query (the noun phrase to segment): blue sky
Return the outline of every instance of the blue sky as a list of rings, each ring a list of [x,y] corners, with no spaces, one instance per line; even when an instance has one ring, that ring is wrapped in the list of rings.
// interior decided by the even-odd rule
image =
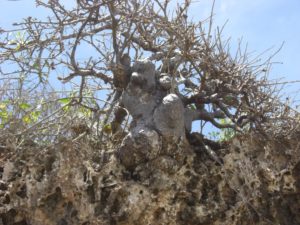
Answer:
[[[236,43],[242,36],[245,44],[247,43],[249,51],[254,52],[258,54],[271,47],[274,47],[274,52],[285,41],[284,47],[274,59],[276,61],[282,63],[273,67],[271,74],[271,78],[285,78],[285,80],[300,80],[300,41],[300,27],[299,23],[300,19],[300,0],[216,0],[214,21],[215,25],[222,26],[228,20],[224,33],[224,37],[231,37],[232,43]],[[31,16],[42,17],[48,14],[42,7],[35,8],[35,0],[24,0],[16,1],[0,0],[0,27],[7,28],[15,21],[19,21],[24,17]],[[196,20],[203,19],[209,16],[212,4],[212,0],[196,0],[189,15]],[[288,88],[286,92],[294,92],[300,90],[300,83],[296,83]],[[76,0],[64,0],[65,4],[72,4]]]
[[[285,43],[282,49],[274,59],[274,61],[281,63],[274,66],[270,74],[271,78],[285,78],[285,80],[300,80],[300,41],[300,1],[298,0],[216,0],[215,9],[215,24],[220,26],[228,20],[224,33],[224,37],[231,37],[233,43],[238,41],[242,37],[245,44],[248,43],[248,48],[251,53],[253,51],[258,54],[271,47],[274,47],[274,51],[280,47],[283,42]],[[201,11],[204,15],[209,15],[212,0],[199,0],[191,12],[196,18]],[[300,91],[300,82],[289,87],[286,92]]]

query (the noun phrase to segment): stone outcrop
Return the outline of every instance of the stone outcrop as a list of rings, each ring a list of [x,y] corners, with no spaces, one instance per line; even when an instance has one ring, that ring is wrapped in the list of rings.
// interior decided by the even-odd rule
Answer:
[[[112,143],[113,148],[108,148],[109,143],[94,144],[87,136],[72,142],[65,138],[59,143],[47,146],[30,142],[17,148],[13,143],[15,139],[9,136],[5,140],[1,140],[0,159],[0,224],[7,225],[131,225],[177,225],[223,225],[276,224],[285,225],[300,224],[300,153],[299,134],[289,138],[276,139],[268,138],[253,134],[237,137],[226,143],[216,144],[215,153],[220,160],[213,160],[203,148],[203,143],[188,141],[186,134],[191,125],[180,97],[171,91],[171,78],[166,74],[158,74],[153,64],[146,60],[135,63],[130,81],[121,98],[121,103],[131,116],[131,124],[127,134],[119,144]]]
[[[218,150],[217,154],[224,161],[222,166],[209,158],[204,151],[191,152],[181,163],[171,156],[166,155],[151,159],[140,164],[130,171],[116,158],[115,152],[106,152],[81,142],[75,144],[67,143],[48,149],[44,149],[40,146],[29,146],[20,153],[11,149],[2,149],[0,161],[0,224],[9,225],[19,225],[114,224],[192,224],[232,225],[249,224],[279,224],[288,225],[300,223],[299,209],[300,201],[300,164],[299,143],[297,139],[267,140],[261,140],[256,136],[236,137],[226,148]]]

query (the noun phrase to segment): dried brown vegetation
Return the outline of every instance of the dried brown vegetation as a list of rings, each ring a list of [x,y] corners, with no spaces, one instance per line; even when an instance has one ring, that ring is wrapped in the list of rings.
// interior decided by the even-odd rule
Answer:
[[[176,5],[169,1],[144,1],[78,1],[74,7],[66,7],[61,1],[36,1],[38,6],[49,9],[49,17],[43,21],[30,17],[26,18],[23,22],[15,23],[15,30],[1,31],[1,72],[2,100],[13,99],[28,103],[37,100],[32,98],[35,94],[37,99],[51,99],[51,104],[61,96],[71,98],[69,105],[82,107],[91,112],[95,121],[89,124],[90,127],[98,122],[97,132],[101,138],[105,138],[102,130],[112,120],[114,108],[119,100],[122,92],[128,84],[131,73],[131,63],[146,56],[154,63],[160,76],[166,75],[166,83],[170,92],[175,93],[182,99],[185,108],[192,110],[191,120],[200,120],[204,123],[211,123],[218,128],[231,128],[239,132],[252,130],[275,135],[288,135],[297,126],[294,120],[300,116],[286,104],[279,101],[280,87],[268,81],[267,76],[272,65],[272,56],[262,63],[259,58],[250,58],[240,45],[235,55],[230,54],[230,40],[222,40],[222,28],[213,29],[212,15],[206,21],[194,22],[189,19],[188,12],[191,1]],[[59,83],[55,79],[55,74],[64,83],[69,83],[63,94],[52,94],[63,90],[50,87]],[[49,115],[46,120],[44,116],[38,122],[40,126],[54,117]],[[221,118],[227,118],[226,124],[219,123]],[[18,133],[25,129],[23,125],[19,124]],[[55,110],[49,111],[54,114],[59,113]],[[123,122],[124,117],[118,123]]]
[[[72,6],[65,6],[63,1],[54,0],[44,1],[36,0],[37,6],[49,9],[49,16],[44,21],[29,17],[16,24],[14,30],[0,30],[0,179],[0,216],[3,224],[160,224],[297,224],[300,220],[296,212],[299,205],[299,146],[297,142],[300,116],[287,101],[282,103],[280,82],[269,82],[268,76],[275,53],[263,61],[258,57],[251,58],[239,43],[236,53],[232,54],[229,41],[222,37],[222,28],[213,28],[213,12],[205,21],[195,22],[190,19],[188,11],[192,4],[189,0],[177,5],[167,0],[84,1],[79,0]],[[226,129],[235,134],[234,142],[216,142],[204,136],[206,125],[210,123],[217,129]],[[201,130],[191,133],[192,122],[201,120]]]

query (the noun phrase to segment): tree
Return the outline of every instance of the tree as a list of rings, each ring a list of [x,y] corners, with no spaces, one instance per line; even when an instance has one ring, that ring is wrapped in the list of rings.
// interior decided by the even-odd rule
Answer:
[[[209,123],[223,132],[220,142],[225,141],[235,135],[252,132],[268,137],[288,136],[299,128],[299,114],[286,103],[280,101],[280,84],[268,82],[267,76],[272,65],[272,55],[262,64],[258,58],[250,58],[240,45],[234,56],[230,47],[229,40],[222,40],[222,28],[213,29],[213,13],[207,21],[193,22],[187,14],[192,1],[187,0],[175,6],[168,0],[159,0],[91,1],[79,0],[71,7],[58,0],[44,1],[36,0],[37,6],[49,9],[52,15],[43,21],[30,17],[16,24],[15,30],[1,30],[0,85],[0,149],[24,149],[38,145],[50,149],[57,144],[76,143],[80,140],[84,140],[105,150],[105,154],[110,154],[110,150],[124,168],[122,182],[129,173],[133,180],[148,182],[150,175],[156,179],[166,174],[171,177],[185,164],[188,156],[195,154],[190,150],[199,151],[205,150],[211,158],[219,164],[224,164],[214,151],[222,148],[222,144],[205,136],[205,124]],[[36,180],[41,181],[45,171],[50,171],[53,161],[52,154],[45,164],[50,163],[43,170],[35,172]],[[192,122],[201,120],[202,128],[197,132],[192,132]],[[127,196],[121,190],[115,195],[111,194],[109,199],[118,200],[117,196]],[[61,189],[57,187],[53,196],[62,196]],[[93,197],[93,185],[87,187]],[[128,186],[128,190],[134,190],[135,186]],[[112,174],[103,172],[108,178]],[[85,181],[88,175],[84,172]]]
[[[240,43],[236,54],[232,54],[228,40],[222,38],[222,28],[213,28],[213,12],[206,21],[194,22],[190,19],[188,11],[192,1],[187,0],[177,6],[167,0],[117,0],[95,1],[79,0],[71,7],[58,0],[43,1],[37,0],[37,6],[49,9],[50,16],[43,21],[30,17],[15,25],[13,30],[0,30],[0,223],[9,224],[220,224],[299,224],[299,199],[295,198],[299,190],[299,152],[297,140],[299,129],[299,114],[290,107],[288,98],[283,104],[280,100],[280,82],[270,83],[267,78],[272,64],[272,55],[262,64],[258,57],[251,59]],[[217,138],[207,136],[207,123],[218,129]],[[192,132],[193,121],[201,120],[201,128],[196,132]],[[226,146],[228,139],[245,133],[230,146]]]

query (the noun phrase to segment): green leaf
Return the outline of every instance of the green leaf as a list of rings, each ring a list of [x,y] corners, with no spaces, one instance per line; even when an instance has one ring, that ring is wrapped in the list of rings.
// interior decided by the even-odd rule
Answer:
[[[6,104],[3,102],[1,102],[0,105],[0,109],[1,111],[7,108],[7,104]]]
[[[191,104],[190,106],[192,110],[196,110],[196,108],[195,104]]]
[[[30,115],[25,115],[22,119],[25,124],[30,124],[32,121]]]
[[[112,129],[111,125],[109,124],[105,124],[103,127],[103,132],[106,133],[111,133]]]
[[[68,104],[72,101],[72,98],[68,98],[70,97],[66,98],[62,98],[58,100],[59,102],[65,105]]]
[[[0,114],[0,119],[5,120],[9,119],[8,118],[8,114],[6,110],[4,110],[2,111],[1,109]]]
[[[84,107],[80,107],[79,110],[79,111],[84,117],[88,117],[91,116],[92,111],[89,109]]]
[[[34,111],[30,113],[30,115],[33,121],[36,122],[41,114],[41,111]]]
[[[66,112],[70,111],[70,105],[66,104],[65,104],[62,109],[65,113]]]
[[[21,103],[20,105],[19,103],[19,107],[24,110],[26,110],[32,107],[31,106],[31,105],[27,103]]]
[[[41,113],[41,111],[35,111],[31,112],[31,113],[24,116],[23,117],[22,119],[25,124],[30,124],[34,122],[37,122],[39,117]]]
[[[32,66],[34,69],[38,70],[40,67],[40,60],[38,59],[37,58]]]

